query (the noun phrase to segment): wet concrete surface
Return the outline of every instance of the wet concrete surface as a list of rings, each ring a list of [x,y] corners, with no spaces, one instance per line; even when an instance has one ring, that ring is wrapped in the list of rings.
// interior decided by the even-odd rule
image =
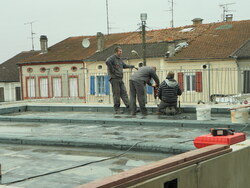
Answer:
[[[96,150],[80,148],[56,147],[32,146],[8,145],[0,144],[0,159],[2,166],[2,174],[3,172],[1,183],[4,184],[11,182],[28,178],[34,176],[67,168],[82,165],[114,156],[122,153],[122,151]],[[149,153],[139,153],[128,151],[127,153],[119,157],[100,162],[95,163],[65,171],[35,178],[20,182],[11,184],[13,186],[29,188],[43,188],[48,187],[59,188],[71,188],[98,179],[113,175],[120,172],[157,161],[170,156],[169,154]]]
[[[22,183],[14,184],[14,186],[29,187],[56,187],[74,187],[81,184],[120,172],[141,165],[164,158],[168,156],[195,149],[192,140],[196,137],[200,135],[209,133],[209,128],[214,126],[225,127],[229,125],[238,130],[243,127],[237,124],[232,125],[230,119],[230,114],[212,114],[212,119],[209,121],[196,121],[196,114],[191,114],[185,113],[174,116],[159,116],[151,113],[147,116],[138,115],[132,116],[126,113],[116,114],[109,112],[46,112],[25,111],[25,112],[6,114],[0,116],[10,118],[10,121],[0,121],[0,159],[4,173],[2,183],[24,178],[29,176],[73,166],[79,164],[101,159],[121,153],[132,147],[131,154],[116,159],[94,164],[89,166],[63,172],[26,181]],[[82,120],[81,123],[71,123],[75,120]],[[42,122],[47,120],[55,120],[52,122]],[[248,135],[249,133],[248,126],[245,130]],[[28,120],[32,122],[22,122],[22,120]],[[89,123],[84,122],[87,118]],[[3,145],[12,143],[14,145]],[[11,119],[11,117],[16,118],[21,119]]]
[[[51,118],[55,117],[62,118],[74,118],[79,119],[85,117],[93,119],[100,118],[106,118],[127,119],[138,119],[159,120],[159,119],[166,120],[196,120],[196,114],[192,113],[181,113],[173,116],[167,115],[157,115],[153,112],[148,112],[150,113],[146,116],[142,116],[139,112],[138,114],[133,116],[126,112],[122,112],[119,114],[115,114],[111,112],[74,112],[70,111],[66,112],[43,112],[29,111],[25,111],[27,112],[14,113],[4,114],[0,116],[9,116],[22,117],[37,118],[35,117]],[[212,119],[217,120],[222,119],[227,120],[231,117],[229,113],[227,114],[223,114],[223,116],[220,115],[222,114],[212,114]]]

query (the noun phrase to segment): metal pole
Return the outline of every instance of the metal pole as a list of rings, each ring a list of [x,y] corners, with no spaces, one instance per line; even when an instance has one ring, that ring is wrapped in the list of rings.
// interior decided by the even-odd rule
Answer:
[[[145,32],[146,22],[144,21],[142,21],[142,45],[143,59],[143,63],[145,67],[146,65],[146,41]]]
[[[109,16],[108,12],[109,14],[108,9],[108,0],[106,0],[106,7],[107,21],[107,35],[111,34],[110,33],[109,28],[110,30],[109,23]]]

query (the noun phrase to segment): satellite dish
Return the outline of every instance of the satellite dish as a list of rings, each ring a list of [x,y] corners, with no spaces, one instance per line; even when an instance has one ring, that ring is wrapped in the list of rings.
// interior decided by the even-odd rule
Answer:
[[[84,40],[83,38],[82,45],[84,48],[88,48],[90,46],[90,42],[88,38],[85,38]]]

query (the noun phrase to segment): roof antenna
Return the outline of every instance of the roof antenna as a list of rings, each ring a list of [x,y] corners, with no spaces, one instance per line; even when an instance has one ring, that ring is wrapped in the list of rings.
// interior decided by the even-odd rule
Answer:
[[[109,20],[108,6],[108,0],[106,0],[106,7],[107,21],[107,35],[111,34],[110,33]]]
[[[165,10],[168,11],[172,12],[171,13],[171,17],[170,26],[173,27],[174,27],[174,0],[170,0],[167,2],[171,3],[171,6],[169,10]]]
[[[232,5],[237,3],[227,3],[225,4],[220,4],[219,6],[223,8],[222,21],[225,22],[226,20],[226,13],[228,12],[232,12],[235,10],[230,10],[228,9],[228,5]]]
[[[24,25],[30,24],[31,28],[31,32],[32,46],[32,51],[34,51],[34,37],[35,33],[33,31],[33,23],[37,21],[32,21],[30,22],[24,23]]]

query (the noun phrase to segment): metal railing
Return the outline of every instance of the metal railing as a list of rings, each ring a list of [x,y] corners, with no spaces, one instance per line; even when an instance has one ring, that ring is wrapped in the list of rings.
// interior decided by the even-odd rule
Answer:
[[[180,75],[183,83],[179,83],[183,90],[183,92],[179,99],[181,103],[195,103],[199,102],[210,103],[237,103],[242,100],[242,96],[250,93],[250,68],[239,69],[235,68],[218,68],[214,69],[201,69],[185,70],[181,69],[175,70],[157,70],[157,74],[161,82],[165,80],[168,72],[171,71],[175,73],[175,79],[180,82]],[[33,74],[25,75],[23,82],[23,89],[24,99],[34,100],[55,101],[63,101],[72,102],[77,101],[87,103],[95,103],[110,104],[113,102],[112,95],[112,90],[110,84],[106,81],[107,72],[94,73],[94,70],[89,70],[85,73],[71,73],[47,75],[41,74]],[[129,96],[129,79],[135,70],[132,70],[124,70],[124,75],[123,79]],[[157,102],[152,94],[147,94],[147,104],[156,104]],[[54,96],[55,89],[61,89],[61,96]],[[72,92],[69,92],[71,88],[75,89],[76,96],[70,96]],[[55,78],[61,79],[60,81],[52,83]],[[41,78],[48,80],[41,82]],[[34,81],[30,81],[29,79],[34,79]],[[42,87],[44,91],[40,91]],[[59,84],[55,86],[55,83]],[[45,86],[40,84],[46,84]],[[40,96],[42,92],[43,96]]]

